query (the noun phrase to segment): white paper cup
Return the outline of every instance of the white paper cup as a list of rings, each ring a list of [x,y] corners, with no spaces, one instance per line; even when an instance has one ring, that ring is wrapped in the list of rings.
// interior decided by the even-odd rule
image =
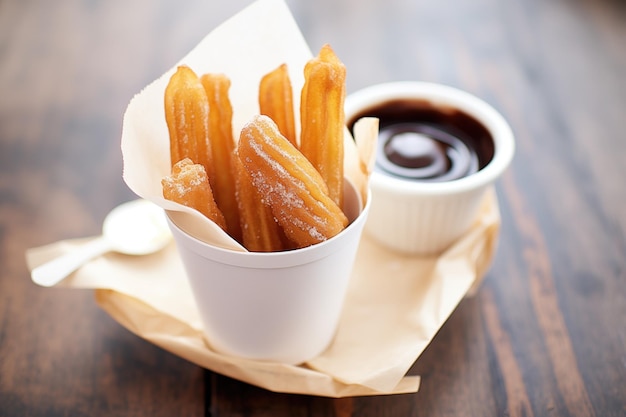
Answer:
[[[361,210],[360,198],[353,186],[347,182],[344,211],[351,222],[345,230],[327,241],[308,247],[290,251],[266,253],[238,252],[209,245],[182,231],[169,218],[169,223],[190,283],[204,328],[208,344],[216,351],[228,355],[257,360],[265,360],[291,364],[299,364],[319,355],[333,339],[338,323],[362,232],[369,210],[369,203]]]
[[[470,228],[477,215],[479,205],[484,193],[510,164],[514,153],[514,136],[505,119],[491,106],[474,96],[457,89],[437,84],[410,81],[375,85],[350,94],[346,100],[346,119],[350,125],[363,116],[376,116],[380,118],[381,133],[378,146],[385,146],[382,133],[385,125],[399,110],[399,103],[412,103],[443,114],[459,111],[482,125],[487,133],[487,138],[479,139],[491,142],[492,154],[487,163],[476,172],[458,179],[439,181],[435,182],[402,178],[388,172],[382,166],[380,152],[376,157],[376,168],[371,178],[372,206],[365,228],[366,233],[385,246],[395,251],[415,255],[430,255],[442,252]],[[394,109],[386,114],[380,112],[381,108]],[[420,121],[401,119],[404,122]],[[395,102],[396,108],[389,105]],[[465,132],[466,136],[474,133]]]

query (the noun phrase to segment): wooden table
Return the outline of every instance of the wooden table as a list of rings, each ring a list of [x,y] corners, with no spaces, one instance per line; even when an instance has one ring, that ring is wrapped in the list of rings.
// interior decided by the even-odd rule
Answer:
[[[105,214],[117,204],[135,197],[122,182],[119,142],[123,112],[131,96],[171,66],[214,27],[250,2],[163,1],[103,2],[68,0],[64,1],[3,1],[0,9],[0,416],[266,416],[389,416],[626,416],[626,5],[620,0],[542,1],[538,0],[358,1],[287,1],[313,51],[328,41],[348,67],[348,92],[375,83],[399,80],[426,80],[459,87],[485,99],[504,114],[515,131],[518,149],[513,164],[497,185],[503,222],[497,257],[477,295],[463,300],[411,371],[423,377],[419,393],[390,396],[335,399],[273,393],[206,371],[131,334],[96,306],[90,291],[39,288],[31,282],[24,260],[25,249],[59,240],[98,234]]]

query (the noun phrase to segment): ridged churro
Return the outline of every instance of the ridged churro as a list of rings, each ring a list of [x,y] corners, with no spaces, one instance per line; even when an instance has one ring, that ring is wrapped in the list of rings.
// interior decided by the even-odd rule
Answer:
[[[253,184],[245,168],[237,155],[233,158],[236,174],[236,181],[237,199],[241,218],[242,240],[243,246],[250,251],[268,252],[275,251],[280,251],[286,249],[283,240],[284,234],[275,219],[270,206],[264,203],[262,196]]]
[[[242,129],[238,146],[239,157],[250,176],[254,185],[267,200],[277,221],[283,229],[287,237],[299,247],[304,247],[324,241],[336,235],[346,227],[348,221],[341,209],[328,195],[328,189],[322,177],[306,157],[285,138],[280,133],[275,123],[267,116],[260,115],[255,117]]]
[[[209,106],[205,90],[198,76],[188,66],[180,65],[170,79],[165,91],[164,101],[165,113],[170,139],[170,157],[172,166],[184,158],[189,158],[195,163],[203,164],[208,175],[212,177],[212,159],[208,141]]]
[[[163,191],[163,196],[167,199],[197,210],[213,221],[224,230],[226,230],[225,218],[215,202],[205,169],[201,164],[194,164],[190,158],[185,158],[173,165],[171,175],[164,177],[161,182]]]
[[[296,136],[293,100],[293,92],[291,82],[286,64],[282,64],[274,70],[268,73],[261,79],[259,89],[259,101],[260,113],[269,116],[277,125],[281,134],[287,138],[294,146],[298,147]]]
[[[279,251],[309,246],[326,240],[341,232],[349,222],[343,211],[344,153],[344,110],[346,69],[329,45],[323,45],[317,57],[309,60],[304,69],[304,83],[300,97],[301,137],[297,137],[292,85],[286,63],[282,64],[262,77],[259,84],[258,101],[260,112],[241,130],[238,145],[234,139],[232,127],[233,110],[229,96],[231,81],[225,74],[206,73],[200,77],[186,65],[180,65],[170,79],[165,91],[165,115],[169,133],[172,174],[162,179],[163,194],[166,198],[196,209],[217,224],[250,251]]]
[[[346,69],[329,45],[324,45],[318,56],[310,60],[306,65],[304,71],[305,81],[301,94],[301,126],[300,149],[307,158],[316,168],[327,183],[331,197],[341,208],[343,201],[343,161],[344,157],[343,138],[345,121],[344,104],[346,92],[345,82],[346,76]]]
[[[229,96],[230,80],[226,75],[209,73],[201,76],[200,80],[205,90],[207,96],[209,107],[208,132],[209,144],[211,151],[213,165],[209,179],[217,204],[224,215],[226,221],[228,233],[237,240],[241,240],[241,230],[238,205],[235,195],[235,171],[232,162],[235,146],[232,130],[232,119],[233,111]]]

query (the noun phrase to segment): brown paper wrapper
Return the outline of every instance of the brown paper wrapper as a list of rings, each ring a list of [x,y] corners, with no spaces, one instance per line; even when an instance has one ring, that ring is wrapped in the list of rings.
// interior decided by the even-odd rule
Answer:
[[[139,336],[191,362],[219,373],[272,391],[334,397],[373,395],[417,392],[420,380],[418,376],[406,376],[407,372],[464,296],[478,286],[490,265],[495,253],[500,224],[500,217],[495,193],[492,188],[485,197],[478,217],[470,230],[444,253],[431,257],[414,257],[397,254],[383,248],[366,235],[362,237],[346,301],[336,336],[330,347],[321,355],[307,363],[297,366],[248,360],[222,355],[211,350],[205,340],[197,310],[179,257],[173,243],[158,254],[141,257],[108,254],[87,264],[57,286],[79,288],[94,288],[98,304],[122,325]],[[83,244],[85,239],[60,242],[28,250],[27,259],[30,270]]]
[[[365,234],[362,238],[337,335],[328,350],[309,362],[298,366],[248,360],[222,355],[211,350],[205,340],[195,303],[174,243],[157,254],[141,257],[107,254],[85,265],[57,286],[95,289],[97,303],[122,325],[141,337],[179,356],[208,369],[273,391],[333,397],[417,392],[420,381],[419,376],[406,376],[407,372],[463,297],[479,285],[494,255],[500,221],[495,193],[492,188],[485,196],[480,212],[472,228],[447,251],[436,257],[408,257],[385,250]],[[299,92],[303,83],[302,69],[311,54],[285,4],[280,0],[259,0],[212,32],[181,61],[199,73],[222,72],[232,79],[231,95],[234,111],[233,127],[236,133],[257,110],[256,94],[261,76],[285,61],[290,68],[294,92]],[[237,250],[243,249],[215,225],[191,211],[164,200],[161,196],[160,179],[169,173],[169,140],[163,112],[163,92],[174,67],[132,99],[125,115],[122,145],[124,159],[124,180],[138,195],[179,214],[179,220],[195,230],[201,239]],[[346,174],[367,199],[367,184],[372,158],[372,140],[377,128],[369,119],[360,127],[361,137],[346,139]],[[30,270],[85,243],[82,239],[65,241],[29,250],[26,255]]]

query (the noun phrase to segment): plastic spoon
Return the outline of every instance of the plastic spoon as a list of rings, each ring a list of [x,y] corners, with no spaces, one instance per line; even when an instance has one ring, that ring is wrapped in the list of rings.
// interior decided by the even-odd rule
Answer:
[[[162,249],[170,241],[172,236],[167,224],[164,212],[161,208],[147,200],[140,199],[121,204],[112,210],[104,220],[102,235],[76,250],[37,267],[32,272],[32,278],[35,283],[47,287],[53,286],[61,281],[85,263],[92,259],[108,252],[113,251],[129,255],[146,255]]]

